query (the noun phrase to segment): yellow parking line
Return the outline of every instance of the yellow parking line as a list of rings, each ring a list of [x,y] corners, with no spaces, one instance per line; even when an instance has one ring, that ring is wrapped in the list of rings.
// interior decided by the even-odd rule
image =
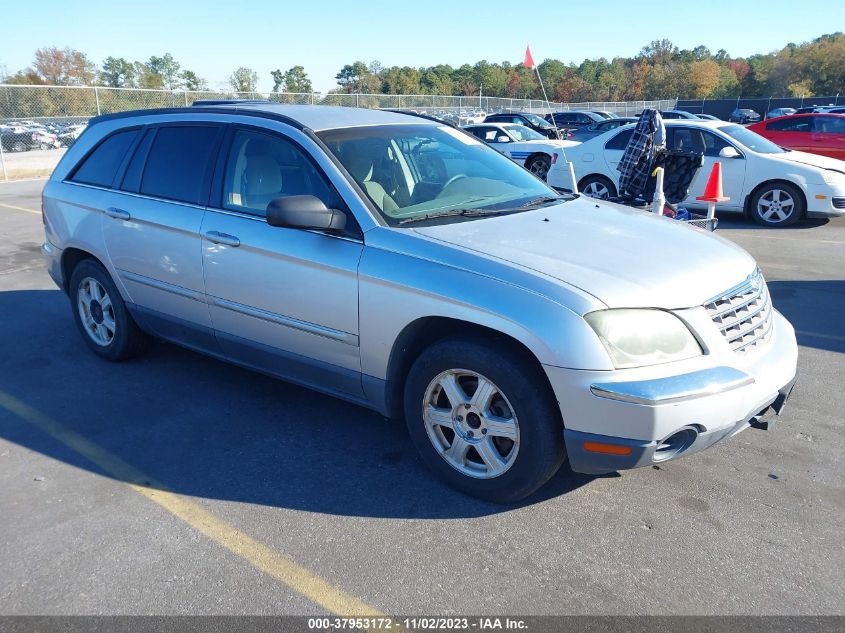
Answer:
[[[34,214],[41,215],[40,211],[27,208],[8,204],[4,203],[0,203],[0,207],[2,207],[20,211],[22,211]]]
[[[341,616],[383,616],[378,610],[363,602],[212,514],[193,501],[169,491],[163,486],[117,456],[7,393],[0,391],[0,407],[49,435],[116,478],[125,482],[135,491],[154,502],[197,531],[328,611]]]

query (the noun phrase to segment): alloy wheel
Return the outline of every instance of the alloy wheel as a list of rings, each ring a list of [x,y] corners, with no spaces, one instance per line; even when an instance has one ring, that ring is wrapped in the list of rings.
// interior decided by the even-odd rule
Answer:
[[[91,277],[85,277],[79,285],[77,293],[77,306],[84,330],[91,339],[99,346],[106,347],[113,341],[116,330],[116,321],[114,307],[106,290],[97,280]]]
[[[757,212],[761,219],[770,224],[779,224],[789,219],[794,211],[795,207],[795,201],[790,193],[782,189],[775,188],[766,192],[759,198],[757,206]]]
[[[583,188],[582,193],[587,196],[595,198],[604,199],[602,200],[609,198],[609,191],[608,187],[599,181],[591,181]]]
[[[423,419],[428,437],[435,449],[447,463],[462,474],[481,479],[488,479],[500,476],[513,465],[519,449],[520,435],[517,417],[505,394],[490,380],[477,372],[461,369],[452,369],[441,373],[430,382],[426,390],[423,402]]]

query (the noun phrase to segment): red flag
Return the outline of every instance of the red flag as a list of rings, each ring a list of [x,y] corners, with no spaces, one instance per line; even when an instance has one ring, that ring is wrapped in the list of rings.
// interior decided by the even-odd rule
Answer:
[[[535,64],[531,53],[530,46],[527,46],[525,54],[525,58],[523,64],[526,68],[534,68]]]

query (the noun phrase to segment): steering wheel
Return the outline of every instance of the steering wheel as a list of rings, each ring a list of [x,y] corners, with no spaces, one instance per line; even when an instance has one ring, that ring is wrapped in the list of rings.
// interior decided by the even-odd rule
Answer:
[[[456,174],[456,175],[452,177],[444,184],[442,189],[441,191],[445,190],[446,188],[458,180],[468,177],[464,174]]]

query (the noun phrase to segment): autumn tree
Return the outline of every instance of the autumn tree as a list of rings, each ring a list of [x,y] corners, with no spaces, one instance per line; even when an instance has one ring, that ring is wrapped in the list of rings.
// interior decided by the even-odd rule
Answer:
[[[85,54],[78,50],[67,47],[61,49],[56,47],[36,49],[34,62],[30,72],[31,76],[37,77],[39,83],[51,85],[92,85],[96,76],[96,67]]]

